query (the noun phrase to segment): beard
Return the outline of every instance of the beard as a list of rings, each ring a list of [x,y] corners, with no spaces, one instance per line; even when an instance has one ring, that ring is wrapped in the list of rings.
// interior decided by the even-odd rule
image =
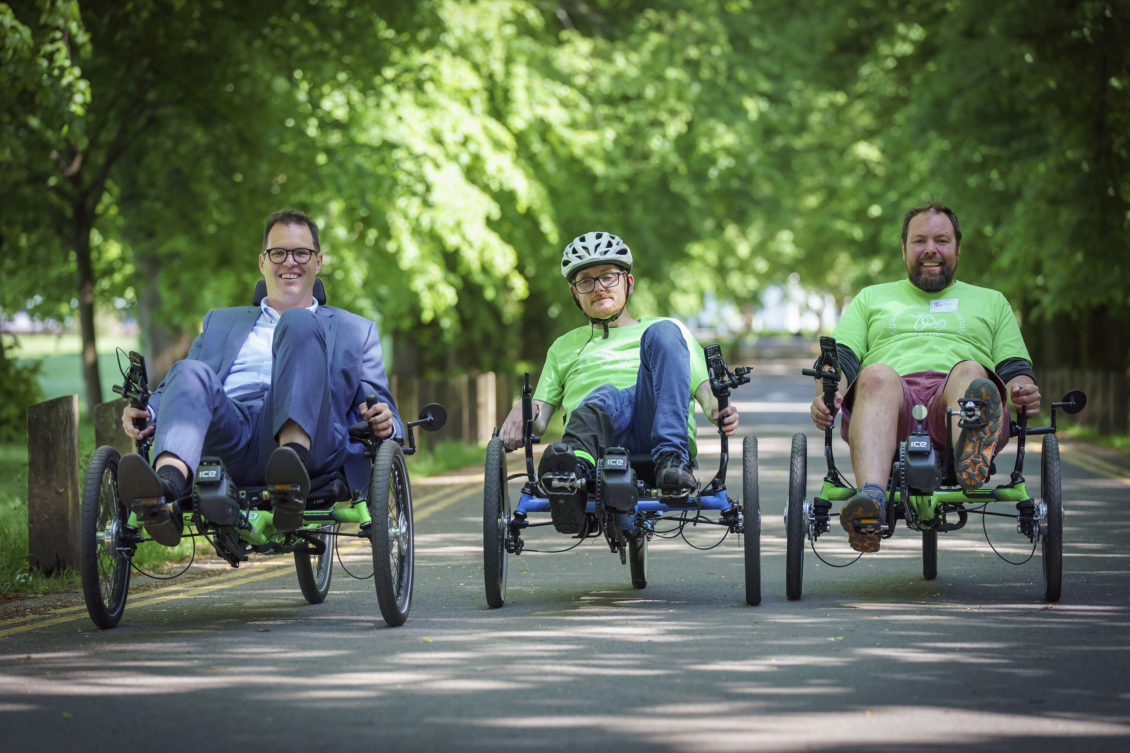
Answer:
[[[912,284],[925,292],[931,293],[941,291],[952,283],[957,265],[948,265],[943,262],[943,266],[927,270],[920,265],[915,269],[908,271],[908,277]]]

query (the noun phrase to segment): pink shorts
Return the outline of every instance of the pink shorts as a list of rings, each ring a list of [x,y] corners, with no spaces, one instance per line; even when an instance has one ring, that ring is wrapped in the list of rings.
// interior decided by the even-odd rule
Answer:
[[[903,375],[901,379],[903,394],[902,408],[898,420],[898,441],[905,440],[916,423],[912,415],[913,407],[919,404],[925,405],[928,411],[925,423],[933,444],[940,449],[947,445],[946,430],[946,406],[943,398],[944,388],[950,374],[933,371],[923,371]],[[990,371],[988,376],[997,386],[1002,402],[1006,409],[1001,432],[995,452],[1000,452],[1008,442],[1010,425],[1007,409],[1007,394],[1005,385],[995,373]],[[841,436],[847,442],[851,413],[849,406],[854,404],[855,381],[848,387],[841,406],[842,415]]]

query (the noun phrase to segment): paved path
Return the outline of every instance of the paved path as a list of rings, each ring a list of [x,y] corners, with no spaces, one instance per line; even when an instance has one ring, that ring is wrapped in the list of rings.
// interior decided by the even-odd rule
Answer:
[[[485,608],[481,567],[481,482],[475,473],[417,482],[417,578],[413,612],[404,627],[388,629],[380,618],[371,581],[353,580],[337,567],[331,594],[323,605],[304,604],[289,557],[261,558],[237,570],[199,566],[194,576],[134,591],[118,629],[95,630],[82,607],[48,600],[38,609],[10,605],[0,613],[0,724],[4,750],[364,750],[368,751],[639,750],[673,751],[820,750],[1124,751],[1130,744],[1130,530],[1126,505],[1130,478],[1119,457],[1063,444],[1067,516],[1064,596],[1057,605],[1043,603],[1039,557],[1021,566],[1006,565],[990,550],[978,521],[940,538],[939,577],[922,580],[917,535],[902,528],[878,553],[844,569],[806,555],[804,599],[791,603],[784,598],[783,504],[786,497],[789,439],[796,430],[809,432],[809,489],[814,491],[823,472],[821,437],[807,419],[808,380],[762,372],[739,393],[744,429],[759,436],[763,525],[763,604],[745,607],[741,548],[733,538],[706,552],[677,540],[652,545],[648,588],[634,590],[626,568],[598,542],[559,556],[527,554],[512,561],[508,603],[499,611]],[[1030,548],[1008,521],[991,521],[988,535],[1004,556],[1022,561]],[[342,562],[360,575],[372,571],[366,551],[355,542],[342,548]],[[844,538],[835,534],[821,539],[821,554],[837,565],[851,559]],[[693,531],[688,538],[701,547],[717,542],[717,531]],[[730,463],[730,489],[740,494],[740,457]],[[1038,453],[1027,466],[1032,490],[1038,490]],[[565,540],[550,532],[529,537],[549,547]],[[837,456],[847,471],[847,449],[837,443]]]

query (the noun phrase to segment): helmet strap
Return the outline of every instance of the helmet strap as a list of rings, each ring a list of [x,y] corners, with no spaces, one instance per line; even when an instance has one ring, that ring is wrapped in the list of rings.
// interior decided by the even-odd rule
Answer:
[[[615,322],[623,313],[624,309],[622,309],[612,316],[604,319],[600,319],[589,317],[590,323],[594,325],[600,324],[603,328],[603,339],[607,339],[609,336],[609,327],[610,323]]]
[[[601,325],[603,329],[603,339],[608,339],[609,335],[609,324],[619,319],[626,309],[627,301],[625,301],[625,305],[616,313],[608,318],[602,319],[586,316],[589,320],[591,326]],[[571,294],[571,296],[577,308],[583,313],[584,310],[576,296]],[[634,290],[633,289],[630,282],[628,282],[628,298]]]

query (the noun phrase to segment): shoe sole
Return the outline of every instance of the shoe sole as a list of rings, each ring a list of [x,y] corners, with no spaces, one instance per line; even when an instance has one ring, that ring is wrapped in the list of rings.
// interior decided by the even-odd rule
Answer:
[[[279,447],[274,450],[269,458],[265,474],[266,483],[271,496],[273,511],[274,528],[282,533],[297,529],[302,522],[306,499],[310,486],[309,476],[297,453],[289,447]]]
[[[567,534],[577,534],[583,531],[585,523],[585,497],[580,493],[567,496],[553,496],[543,489],[549,500],[549,509],[553,526],[557,532]],[[575,477],[577,466],[577,458],[573,451],[561,451],[555,444],[546,449],[546,453],[550,453],[548,459],[544,454],[539,468],[539,477],[549,474],[568,474]]]
[[[147,534],[154,540],[166,546],[176,546],[181,540],[183,529],[183,521],[179,524],[171,510],[175,502],[171,503],[164,498],[164,489],[158,476],[146,460],[136,453],[121,457],[118,470],[118,497],[131,509],[135,500],[138,504],[138,516],[144,527]]]
[[[983,399],[986,403],[985,426],[973,429],[962,429],[958,441],[960,451],[955,469],[958,484],[965,490],[973,490],[981,487],[990,477],[992,458],[1002,424],[1002,407],[999,393],[993,381],[984,378],[974,379],[966,390],[965,397]]]
[[[577,534],[583,531],[585,523],[585,501],[581,499],[567,497],[563,498],[550,498],[549,504],[551,517],[554,528],[560,533],[569,534]]]
[[[853,550],[864,553],[874,553],[880,550],[882,508],[879,503],[868,495],[857,495],[848,500],[840,512],[840,524],[848,534],[849,544]]]

